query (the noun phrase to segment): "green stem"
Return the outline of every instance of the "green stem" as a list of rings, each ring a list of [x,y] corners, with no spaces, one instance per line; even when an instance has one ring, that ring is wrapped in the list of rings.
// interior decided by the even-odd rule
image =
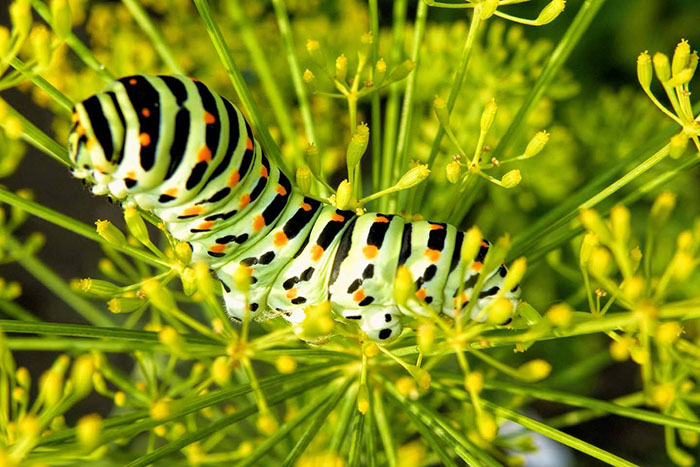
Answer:
[[[99,75],[105,82],[110,82],[115,79],[114,75],[100,62],[97,59],[87,46],[72,33],[66,37],[66,43],[86,65]],[[30,0],[31,5],[47,24],[52,24],[52,15],[47,5],[41,0]]]
[[[103,311],[99,310],[87,301],[76,294],[63,279],[36,257],[22,252],[22,245],[10,235],[5,235],[5,242],[8,249],[19,252],[17,262],[30,273],[40,282],[88,321],[99,326],[110,326],[114,325],[112,319]]]
[[[148,14],[138,0],[121,0],[129,11],[136,22],[153,44],[156,51],[164,62],[174,74],[184,74],[175,57],[159,31],[150,19]]]
[[[230,50],[214,18],[207,0],[193,0],[211,40],[241,102],[242,106],[255,130],[266,153],[283,171],[289,174],[289,170],[281,156],[279,149],[272,138],[260,111],[246,83],[240,70],[234,60]]]
[[[30,70],[31,71],[22,72],[24,76],[31,80],[32,83],[42,90],[58,104],[61,110],[65,115],[70,116],[72,111],[73,103],[71,100],[42,77]],[[26,64],[16,57],[11,63],[12,67],[18,70],[22,70],[25,65]]]
[[[498,159],[504,159],[510,146],[516,141],[526,119],[568,58],[571,52],[582,37],[603,4],[606,0],[586,0],[562,38],[552,52],[538,79],[495,149],[492,157]]]
[[[452,111],[461,90],[465,77],[471,55],[481,21],[480,15],[481,11],[481,5],[476,3],[472,16],[468,32],[457,69],[451,84],[446,106],[448,116]],[[428,166],[432,167],[439,151],[442,140],[445,133],[445,128],[439,123],[438,131],[432,143],[428,159]],[[427,184],[423,184],[416,187],[416,195],[413,200],[416,202],[423,199]]]
[[[401,85],[400,83],[391,83],[389,93],[385,109],[385,117],[383,137],[382,163],[381,178],[380,185],[374,189],[388,188],[391,184],[392,171],[390,168],[394,167],[395,161],[395,144],[398,121],[398,114],[399,100]],[[400,62],[402,57],[403,37],[405,27],[407,0],[396,0],[393,4],[392,45],[390,61],[392,67],[397,66]],[[379,204],[379,210],[385,212],[388,208],[389,198],[382,198]]]
[[[371,94],[371,130],[370,134],[372,161],[372,177],[370,189],[370,194],[380,189],[381,165],[381,120],[380,97],[378,91]],[[372,80],[374,77],[374,68],[379,58],[378,50],[379,42],[379,20],[377,0],[369,0],[368,4],[369,10],[369,18],[370,32],[373,39],[370,50],[370,67]]]
[[[73,165],[68,157],[67,150],[28,120],[17,111],[4,101],[0,100],[4,102],[9,114],[13,116],[19,120],[22,127],[22,140],[26,142],[65,166],[70,168]]]
[[[309,143],[319,145],[316,136],[308,97],[304,83],[302,81],[302,74],[295,51],[294,40],[292,34],[288,16],[285,5],[283,0],[272,0],[276,15],[279,29],[284,42],[286,55],[288,60],[292,79],[306,133],[306,137]]]
[[[262,87],[266,95],[284,138],[294,149],[294,163],[298,166],[303,163],[303,153],[298,143],[297,135],[292,123],[290,113],[280,92],[280,88],[267,60],[265,54],[249,21],[240,5],[240,0],[236,0],[225,3],[232,18],[244,45],[248,51],[249,56],[261,82]]]
[[[411,59],[414,64],[414,68],[406,80],[406,85],[402,107],[397,144],[396,155],[392,169],[392,176],[394,181],[397,181],[401,175],[408,167],[408,148],[410,143],[410,139],[412,119],[417,80],[420,67],[420,54],[426,27],[428,7],[424,2],[418,4],[414,26],[413,48],[411,54]],[[391,205],[390,210],[394,211],[398,199],[393,199]],[[406,197],[401,195],[401,200],[405,201]],[[400,210],[402,207],[401,203],[397,204]]]
[[[160,259],[140,249],[127,244],[122,246],[118,246],[108,243],[104,238],[97,234],[95,229],[66,215],[53,210],[33,201],[20,197],[15,194],[0,188],[0,201],[21,209],[37,217],[66,229],[77,234],[115,249],[153,266],[170,268],[171,265],[166,261]]]

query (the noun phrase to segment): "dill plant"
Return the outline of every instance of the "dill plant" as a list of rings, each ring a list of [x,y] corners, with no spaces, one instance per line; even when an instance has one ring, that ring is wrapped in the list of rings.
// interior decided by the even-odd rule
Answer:
[[[123,222],[97,219],[94,227],[48,207],[28,189],[0,188],[0,259],[18,263],[59,298],[85,325],[45,321],[23,306],[19,282],[0,279],[0,463],[1,465],[70,465],[82,462],[135,466],[166,463],[260,465],[522,465],[537,433],[610,465],[635,465],[612,450],[567,433],[567,429],[611,414],[661,427],[665,452],[660,462],[694,465],[700,425],[697,413],[699,279],[696,270],[700,237],[692,179],[700,148],[700,126],[689,88],[699,58],[683,40],[671,55],[642,53],[637,60],[638,89],[599,93],[592,105],[559,103],[581,92],[579,84],[564,65],[605,2],[601,0],[582,1],[557,43],[525,38],[522,27],[548,27],[564,10],[563,0],[553,0],[525,19],[510,10],[523,0],[357,2],[208,2],[204,0],[126,0],[104,3],[75,0],[15,0],[9,6],[10,28],[0,27],[0,91],[17,88],[53,117],[51,129],[41,129],[4,100],[0,100],[0,176],[12,176],[30,145],[61,170],[70,166],[65,147],[72,103],[97,91],[112,78],[133,73],[185,73],[194,75],[238,102],[267,152],[306,191],[339,207],[379,210],[461,224],[474,217],[484,231],[507,232],[493,244],[484,267],[510,262],[509,287],[523,281],[524,298],[508,326],[437,316],[415,319],[396,343],[379,347],[321,305],[307,310],[307,319],[295,330],[280,322],[232,324],[223,311],[216,280],[147,213],[126,208]],[[103,252],[92,278],[61,278],[42,260],[44,236],[23,227],[32,215],[100,244]],[[613,361],[631,361],[639,380],[620,385],[633,390],[610,401],[590,397],[596,379]],[[57,353],[54,363],[41,374],[15,365],[15,356],[26,350]],[[534,400],[562,404],[573,409],[542,421],[531,415]],[[398,301],[412,299],[411,276],[400,270],[394,285]],[[511,314],[507,300],[495,300],[485,314],[501,317]],[[472,228],[463,255],[481,241],[481,230]],[[101,401],[98,413],[84,414],[86,397]],[[582,153],[598,170],[580,170]],[[523,430],[507,434],[502,428],[508,420]],[[333,337],[322,345],[307,344],[331,333]],[[248,279],[243,271],[234,278],[242,288]],[[450,21],[428,21],[434,13]]]

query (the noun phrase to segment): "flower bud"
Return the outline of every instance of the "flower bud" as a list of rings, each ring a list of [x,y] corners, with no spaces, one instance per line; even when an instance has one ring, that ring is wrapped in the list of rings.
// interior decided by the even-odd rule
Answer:
[[[297,367],[297,363],[295,359],[288,355],[282,355],[275,360],[275,366],[278,372],[282,374],[290,374],[294,372]]]
[[[380,58],[377,62],[375,66],[375,70],[373,78],[373,83],[375,87],[380,87],[386,75],[387,65],[383,58]]]
[[[339,185],[336,192],[336,207],[339,209],[343,209],[347,208],[350,203],[352,195],[352,187],[346,178]]]
[[[228,358],[224,356],[218,356],[214,361],[211,366],[210,372],[214,382],[221,387],[229,386],[231,375],[231,366],[228,361]]]
[[[489,305],[488,310],[487,322],[494,324],[500,325],[508,321],[512,317],[513,311],[513,306],[512,301],[504,297],[499,297]]]
[[[278,426],[277,422],[273,416],[268,413],[265,413],[258,417],[256,423],[256,427],[261,434],[270,436],[277,430]]]
[[[481,5],[481,14],[480,16],[481,20],[485,20],[491,17],[495,12],[499,4],[499,0],[482,0]]]
[[[546,6],[545,6],[536,19],[535,22],[540,26],[548,24],[555,20],[562,12],[564,10],[566,1],[562,0],[553,0]]]
[[[61,397],[63,390],[63,376],[62,372],[52,369],[45,372],[40,380],[40,391],[44,396],[44,401],[47,406],[52,406],[56,404]]]
[[[654,69],[658,78],[660,82],[665,83],[669,80],[671,76],[671,72],[669,60],[667,56],[663,53],[657,52],[653,57],[653,61]]]
[[[460,253],[462,262],[467,265],[475,259],[481,247],[483,237],[481,232],[476,226],[472,226],[465,234]]]
[[[546,317],[554,326],[561,327],[568,327],[571,323],[573,316],[573,311],[569,305],[565,303],[554,304],[546,313]]]
[[[37,416],[31,415],[26,415],[21,418],[18,424],[17,429],[20,437],[28,440],[32,440],[36,439],[39,435],[41,431],[41,423]]]
[[[175,246],[174,252],[177,259],[183,263],[184,265],[188,265],[190,263],[192,256],[192,247],[189,243],[185,242],[178,242]]]
[[[37,25],[32,31],[30,35],[30,39],[32,46],[34,58],[36,59],[38,67],[41,69],[46,69],[49,65],[52,57],[51,40],[51,35],[49,30],[43,25]]]
[[[524,154],[524,158],[530,158],[540,153],[545,146],[549,140],[550,134],[546,131],[540,131],[531,139],[526,148]]]
[[[666,82],[666,86],[673,87],[680,87],[688,83],[692,78],[694,74],[694,70],[688,69],[683,69],[677,74],[676,74],[670,79]]]
[[[123,407],[126,403],[126,395],[125,393],[121,391],[117,391],[114,395],[114,404],[118,407]]]
[[[415,293],[415,285],[410,270],[404,266],[399,266],[397,269],[393,288],[395,301],[400,306],[405,306],[407,302]]]
[[[524,379],[531,382],[535,382],[540,381],[548,377],[551,372],[551,365],[546,361],[542,359],[535,359],[521,365],[517,370],[518,374]]]
[[[630,214],[628,209],[622,205],[615,205],[610,212],[610,222],[614,239],[619,243],[624,245],[628,242],[630,235]]]
[[[695,74],[697,67],[699,58],[697,53],[695,50],[694,52],[690,54],[689,61],[689,63],[687,69],[691,70],[693,75]]]
[[[668,192],[662,192],[655,200],[651,208],[649,221],[652,227],[657,230],[663,226],[667,221],[671,213],[675,206],[676,200],[675,194]]]
[[[357,409],[363,416],[367,413],[370,407],[370,399],[368,385],[365,383],[361,383],[359,387],[357,398]]]
[[[588,264],[593,250],[599,244],[598,239],[596,235],[588,231],[583,237],[579,254],[580,263],[583,268]]]
[[[314,93],[316,90],[316,80],[315,76],[311,70],[307,69],[306,69],[302,77],[305,84],[309,90],[310,92]]]
[[[312,173],[318,177],[321,173],[321,161],[319,155],[318,149],[316,145],[310,142],[305,149],[305,158],[306,162]]]
[[[52,0],[50,4],[52,16],[52,27],[59,38],[64,39],[70,34],[72,25],[72,18],[71,9],[68,0]]]
[[[92,375],[95,369],[93,356],[89,355],[82,355],[76,359],[73,365],[71,373],[71,381],[73,382],[74,392],[77,396],[82,397],[86,396],[92,389]]]
[[[432,321],[428,321],[420,324],[417,329],[417,344],[420,351],[425,354],[430,352],[435,338],[435,325]]]
[[[608,245],[613,243],[613,237],[608,227],[595,210],[586,208],[582,210],[579,216],[581,222],[585,228],[593,233],[597,236],[601,243]]]
[[[318,41],[309,39],[306,44],[307,53],[308,52],[312,59],[318,66],[323,67],[326,65],[325,58],[320,50],[320,45]]]
[[[495,439],[497,435],[498,431],[498,426],[492,416],[485,412],[481,412],[477,417],[477,427],[480,435],[483,439],[487,441],[491,441]]]
[[[338,81],[342,83],[345,81],[347,74],[348,61],[344,54],[337,57],[335,64],[335,77]]]
[[[651,58],[646,50],[640,54],[637,59],[637,76],[641,86],[645,90],[649,90],[651,84],[652,76],[652,67]]]
[[[356,127],[355,133],[353,135],[347,149],[346,156],[347,164],[349,169],[354,169],[359,163],[368,146],[369,136],[369,127],[363,123]]]
[[[25,37],[30,31],[33,19],[30,5],[28,0],[16,0],[10,5],[9,10],[13,31],[17,33],[21,37]]]
[[[433,108],[439,122],[443,127],[449,128],[449,116],[448,111],[446,107],[447,106],[446,101],[442,98],[436,95],[433,102]]]
[[[80,287],[83,292],[98,297],[113,297],[122,292],[119,286],[107,281],[88,278],[80,280]]]
[[[427,164],[418,164],[407,171],[400,179],[396,185],[397,189],[407,189],[412,187],[422,182],[430,173]]]
[[[189,297],[193,296],[197,292],[198,288],[198,282],[197,273],[194,268],[189,267],[185,267],[180,273],[180,278],[184,294]]]
[[[588,263],[588,269],[593,274],[602,277],[606,277],[610,273],[611,261],[611,256],[608,250],[603,247],[595,247],[591,253],[590,259]]]
[[[193,265],[192,268],[195,272],[195,279],[198,291],[208,298],[212,297],[216,294],[215,287],[215,283],[212,277],[207,264],[201,262]]]
[[[525,257],[521,257],[515,260],[514,260],[504,279],[502,288],[506,291],[510,291],[518,285],[522,279],[526,270],[527,262]]]
[[[688,136],[683,132],[681,132],[675,135],[670,138],[669,156],[673,159],[679,159],[685,152],[687,148],[689,140]]]
[[[674,343],[679,337],[683,333],[683,329],[679,323],[675,321],[671,321],[659,325],[656,331],[656,337],[658,342],[663,345],[669,345]]]
[[[618,361],[625,361],[629,359],[630,355],[630,348],[628,340],[624,339],[618,340],[613,340],[610,345],[610,353],[613,360]]]
[[[501,177],[501,183],[503,187],[507,189],[512,188],[516,186],[520,183],[522,178],[521,175],[520,170],[516,169],[509,171]]]
[[[299,337],[305,340],[314,342],[320,340],[326,339],[333,328],[335,324],[332,317],[332,311],[330,301],[326,301],[316,305],[309,306],[304,309],[305,317],[301,324],[300,328]]]
[[[684,38],[677,45],[674,52],[672,60],[672,73],[674,77],[682,71],[687,68],[689,64],[690,56],[690,46],[688,42]]]
[[[482,392],[484,385],[484,381],[483,374],[478,371],[471,371],[465,376],[464,385],[465,389],[471,394],[479,394]]]
[[[393,69],[389,77],[389,81],[392,82],[400,81],[401,80],[408,76],[415,66],[414,62],[411,60],[406,60],[397,67]]]
[[[494,98],[492,98],[485,107],[482,113],[480,123],[480,131],[483,133],[487,133],[490,129],[495,119],[496,114],[498,108]]]
[[[114,246],[121,247],[126,244],[126,238],[124,234],[115,226],[109,221],[105,220],[99,220],[95,222],[96,226],[97,233],[109,243]]]
[[[124,218],[128,229],[132,236],[144,245],[148,245],[152,244],[144,221],[137,209],[133,206],[127,206],[124,210]]]
[[[169,402],[165,400],[160,400],[152,403],[149,410],[150,417],[154,420],[158,421],[163,420],[167,418],[171,415],[172,410]]]
[[[307,195],[311,192],[312,178],[312,174],[310,168],[306,165],[302,165],[297,169],[296,174],[296,183],[299,188],[301,192]]]
[[[251,269],[248,267],[240,264],[233,273],[232,278],[236,289],[245,294],[247,294],[250,288],[251,282]]]
[[[20,119],[13,115],[9,115],[0,122],[4,128],[6,136],[10,139],[14,140],[19,139],[22,135],[24,131],[24,125]]]
[[[679,251],[674,256],[670,263],[672,277],[676,281],[681,282],[686,280],[694,270],[696,263],[692,255],[685,251]]]
[[[446,165],[446,174],[447,178],[450,183],[454,184],[458,183],[460,178],[461,172],[461,166],[458,161],[454,161]]]
[[[135,311],[142,307],[145,302],[138,298],[131,298],[115,297],[107,302],[108,310],[112,313],[117,314],[126,313],[130,313]]]
[[[167,313],[172,310],[177,308],[176,302],[169,290],[156,278],[150,278],[143,281],[141,287],[144,292],[150,301],[151,304],[161,311]]]
[[[363,351],[364,355],[370,358],[376,357],[379,353],[379,348],[374,342],[368,341],[370,342],[365,342],[363,346]]]
[[[420,390],[425,391],[430,387],[431,380],[431,376],[428,371],[422,368],[412,365],[407,365],[407,370],[415,380]]]
[[[16,374],[15,374],[17,382],[20,386],[26,389],[30,388],[31,382],[31,376],[26,367],[20,367],[16,370]]]
[[[622,285],[622,290],[625,297],[626,298],[631,301],[635,301],[642,296],[646,289],[646,283],[643,277],[637,276],[631,277],[633,278],[626,279]]]

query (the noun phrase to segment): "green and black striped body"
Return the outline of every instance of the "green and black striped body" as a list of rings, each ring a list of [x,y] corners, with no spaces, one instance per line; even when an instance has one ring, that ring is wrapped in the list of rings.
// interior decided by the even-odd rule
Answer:
[[[400,317],[404,315],[426,315],[425,305],[440,313],[453,314],[457,303],[467,304],[489,247],[485,241],[476,259],[466,266],[461,263],[460,252],[464,233],[449,225],[424,221],[406,222],[401,216],[343,211],[309,198],[293,187],[283,172],[266,158],[241,113],[229,102],[198,82],[184,76],[129,76],[111,83],[105,90],[76,105],[69,145],[75,176],[89,180],[95,194],[107,194],[150,211],[163,220],[168,231],[179,241],[189,242],[193,249],[193,261],[206,261],[221,281],[227,310],[232,317],[241,319],[247,302],[253,317],[262,320],[281,314],[295,324],[304,319],[306,307],[330,300],[334,311],[349,320],[355,320],[372,339],[385,342],[395,339],[401,331]],[[397,267],[406,266],[416,281],[418,304],[399,308],[394,299],[393,288]],[[489,274],[471,314],[475,315],[498,293],[507,269],[503,266]],[[234,287],[233,274],[242,265],[251,269],[252,285],[246,296]],[[519,292],[517,288],[500,294],[516,303]],[[456,295],[461,287],[464,293],[461,302]]]

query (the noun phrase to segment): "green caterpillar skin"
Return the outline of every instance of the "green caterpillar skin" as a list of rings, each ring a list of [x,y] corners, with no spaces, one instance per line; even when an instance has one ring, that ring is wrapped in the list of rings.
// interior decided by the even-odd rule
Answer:
[[[401,316],[429,315],[419,303],[399,308],[394,299],[393,289],[397,266],[407,266],[416,282],[417,298],[437,313],[454,314],[463,269],[466,265],[461,303],[478,300],[472,309],[472,318],[499,293],[506,271],[505,265],[489,273],[479,297],[470,297],[490,245],[485,240],[475,260],[463,266],[460,255],[464,233],[447,224],[424,221],[408,222],[399,216],[370,213],[359,215],[324,204],[297,191],[283,173],[266,158],[241,113],[232,104],[197,81],[181,76],[155,76],[135,75],[116,80],[103,91],[76,105],[69,146],[75,176],[90,181],[94,194],[108,194],[125,203],[133,203],[161,217],[172,236],[193,246],[193,261],[206,261],[221,281],[227,311],[233,318],[242,319],[247,296],[235,288],[232,276],[240,264],[250,268],[253,283],[247,297],[253,319],[264,320],[281,314],[293,324],[303,321],[306,307],[330,300],[334,312],[356,322],[371,339],[389,343],[401,333]],[[519,287],[501,294],[517,305]]]

